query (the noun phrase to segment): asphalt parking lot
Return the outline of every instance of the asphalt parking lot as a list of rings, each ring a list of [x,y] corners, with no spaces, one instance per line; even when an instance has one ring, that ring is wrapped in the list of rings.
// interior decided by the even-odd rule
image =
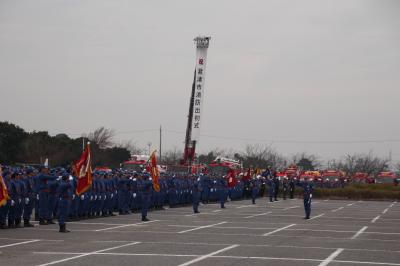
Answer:
[[[225,209],[220,209],[218,204],[200,205],[200,214],[194,215],[190,206],[149,213],[150,222],[141,223],[139,214],[102,218],[68,223],[68,227],[72,232],[68,234],[59,234],[57,225],[0,231],[0,265],[205,265],[209,266],[214,265],[400,265],[400,204],[396,202],[314,200],[312,207],[312,219],[304,220],[303,202],[299,199],[270,203],[265,198],[257,200],[257,204],[253,206],[249,200],[228,202]]]

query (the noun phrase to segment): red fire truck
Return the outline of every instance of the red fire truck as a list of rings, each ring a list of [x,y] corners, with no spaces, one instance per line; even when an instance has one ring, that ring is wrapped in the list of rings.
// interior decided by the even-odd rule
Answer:
[[[360,172],[356,172],[351,178],[353,182],[358,183],[362,183],[371,184],[375,182],[375,180],[374,179],[370,177],[368,173]]]
[[[396,176],[397,175],[393,172],[380,172],[375,178],[375,183],[382,184],[392,184],[396,186],[399,185],[400,178]]]

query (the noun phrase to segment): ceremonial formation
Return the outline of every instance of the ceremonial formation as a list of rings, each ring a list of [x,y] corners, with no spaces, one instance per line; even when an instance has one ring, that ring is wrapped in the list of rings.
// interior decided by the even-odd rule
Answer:
[[[250,171],[246,175],[242,175],[238,178],[230,174],[218,176],[206,173],[182,175],[173,174],[168,172],[160,174],[157,169],[155,153],[153,153],[146,167],[140,172],[121,169],[91,172],[90,159],[90,150],[88,145],[78,162],[68,169],[59,167],[51,168],[44,166],[37,168],[29,167],[13,168],[2,166],[1,190],[0,229],[27,227],[33,227],[30,219],[38,220],[40,226],[54,224],[57,218],[60,228],[59,232],[69,232],[66,228],[66,222],[101,217],[120,215],[125,215],[137,212],[141,214],[142,221],[148,221],[148,210],[164,210],[166,206],[173,208],[192,204],[194,213],[199,213],[199,205],[214,202],[219,202],[221,209],[225,208],[225,202],[230,201],[251,198],[254,205],[257,198],[267,196],[270,202],[276,201],[281,187],[284,200],[289,197],[293,200],[295,186],[301,186],[304,190],[304,197],[305,219],[310,218],[313,183],[308,181],[306,177],[301,180],[295,177],[280,179],[276,172],[267,169],[259,175]]]

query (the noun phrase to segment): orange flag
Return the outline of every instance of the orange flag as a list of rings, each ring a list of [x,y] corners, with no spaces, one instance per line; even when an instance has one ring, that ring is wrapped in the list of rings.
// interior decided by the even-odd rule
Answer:
[[[0,169],[0,206],[1,206],[5,205],[7,201],[10,197],[9,196],[8,191],[3,178],[2,175],[1,166]]]
[[[151,174],[153,183],[153,187],[156,192],[159,192],[160,190],[159,181],[159,171],[157,166],[156,151],[155,151],[151,154],[150,158]]]
[[[77,183],[76,194],[79,195],[83,193],[88,190],[91,186],[93,181],[92,175],[91,160],[90,143],[88,143],[79,160],[74,163],[73,167],[74,169],[74,173],[78,179],[77,178]]]

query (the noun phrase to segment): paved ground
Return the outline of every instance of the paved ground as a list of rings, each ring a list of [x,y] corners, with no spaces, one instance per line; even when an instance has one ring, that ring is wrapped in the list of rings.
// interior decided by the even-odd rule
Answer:
[[[200,207],[201,214],[193,215],[190,207],[171,209],[149,213],[150,222],[140,223],[139,214],[112,217],[69,223],[68,227],[74,232],[67,234],[58,234],[56,226],[39,226],[32,228],[0,231],[0,265],[165,265],[331,265],[400,265],[400,204],[395,202],[340,201],[334,200],[316,200],[313,204],[312,220],[303,220],[302,200],[290,200],[267,203],[265,198],[252,205],[247,201],[227,202],[227,209],[221,210],[217,204],[211,204]]]

